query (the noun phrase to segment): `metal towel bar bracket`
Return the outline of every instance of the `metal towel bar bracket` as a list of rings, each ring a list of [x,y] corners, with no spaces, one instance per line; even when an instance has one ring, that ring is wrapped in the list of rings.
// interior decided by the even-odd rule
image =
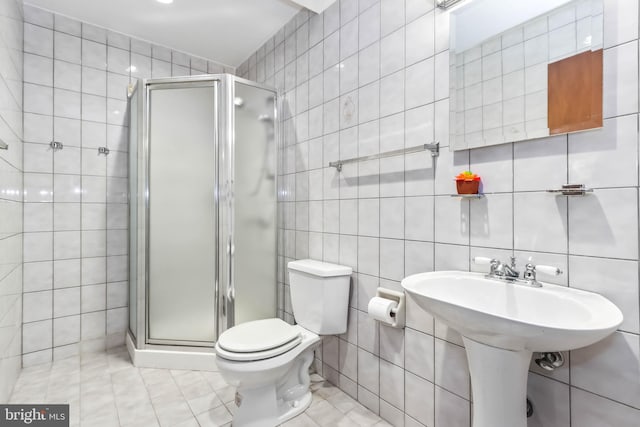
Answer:
[[[445,10],[455,5],[461,1],[463,0],[437,0],[436,2],[436,6],[441,9]]]
[[[547,192],[565,196],[583,196],[588,193],[592,193],[594,189],[587,188],[582,184],[564,184],[561,189],[546,190]]]
[[[389,151],[377,154],[334,161],[329,163],[329,167],[335,167],[340,172],[344,164],[377,159],[401,155],[415,153],[428,150],[431,151],[431,156],[435,157],[439,156],[439,142],[433,142],[435,143],[424,144],[412,147]]]
[[[4,150],[8,150],[9,147],[7,143],[5,143],[1,138],[0,140],[0,149]]]

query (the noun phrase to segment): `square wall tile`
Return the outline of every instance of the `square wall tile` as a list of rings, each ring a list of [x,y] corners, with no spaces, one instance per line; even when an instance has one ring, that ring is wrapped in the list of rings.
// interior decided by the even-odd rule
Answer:
[[[430,242],[411,241],[407,240],[405,242],[405,276],[422,272],[434,271],[434,243]]]
[[[513,196],[510,194],[490,194],[482,198],[469,201],[470,213],[470,245],[477,246],[503,248],[511,248],[513,241]]]
[[[528,379],[527,395],[535,406],[534,414],[528,421],[535,426],[549,426],[566,427],[570,426],[570,393],[569,386],[537,374],[530,373]]]
[[[87,39],[82,39],[82,65],[99,69],[103,70],[107,68],[107,46],[104,44],[91,41]]]
[[[380,258],[379,239],[368,237],[358,237],[358,272],[371,275],[378,276],[380,269]]]
[[[605,47],[609,47],[621,44],[638,38],[638,4],[634,3],[627,3],[616,1],[604,1],[604,43]]]
[[[469,244],[469,201],[447,196],[437,196],[435,199],[435,242],[458,244]]]
[[[509,192],[513,191],[513,144],[503,144],[495,146],[478,148],[470,151],[470,160],[469,165],[471,170],[475,173],[481,176],[481,193]]]
[[[88,340],[105,336],[106,328],[106,311],[99,311],[97,312],[87,313],[81,315],[81,340]]]
[[[405,372],[402,368],[384,360],[380,360],[380,382],[384,385],[380,390],[380,397],[394,406],[402,410],[405,408],[405,390],[411,390],[411,395],[415,391],[411,389],[406,385],[404,376]]]
[[[549,193],[532,192],[530,193],[514,193],[513,197],[514,215],[513,219],[514,225],[514,248],[520,250],[562,253],[566,253],[568,246],[568,217],[567,198],[555,196]],[[544,216],[539,215],[539,212],[547,212]],[[532,210],[532,206],[537,207]]]
[[[522,142],[513,145],[514,149],[514,168],[517,172],[514,176],[514,191],[521,191],[544,190],[558,188],[567,183],[567,135],[557,136]]]
[[[469,401],[458,396],[436,385],[435,390],[435,427],[464,427],[469,426],[471,415],[471,406]]]
[[[405,370],[405,385],[406,389],[411,391],[405,395],[405,413],[418,421],[424,425],[433,425],[435,414],[435,391],[434,384],[417,376]]]
[[[53,55],[53,31],[50,29],[28,23],[24,23],[24,51],[27,52],[51,58]]]
[[[384,198],[380,200],[380,236],[387,238],[400,239],[404,238],[405,220],[405,211],[404,213],[405,202],[404,198]]]
[[[80,259],[70,259],[66,260],[54,260],[53,267],[54,276],[53,283],[54,288],[65,288],[78,286],[82,283],[80,279],[81,275]]]
[[[622,189],[611,189],[595,190],[591,197],[570,200],[568,213],[569,223],[569,253],[577,255],[582,255],[629,259],[638,259],[638,221],[637,214],[638,194],[635,188]]]
[[[405,32],[401,29],[383,37],[380,42],[380,73],[382,77],[392,73],[396,72],[404,67],[405,63],[404,53],[405,47]]]
[[[79,37],[81,34],[81,22],[75,20],[61,15],[54,15],[54,28],[57,32],[61,32]]]
[[[56,31],[54,36],[55,48],[54,59],[61,60],[77,64],[81,64],[82,60],[82,47],[81,49],[82,42],[81,38],[68,34],[63,33]]]
[[[436,338],[435,343],[435,383],[439,386],[468,400],[470,396],[470,383],[468,366],[466,353],[464,348]]]
[[[52,346],[52,319],[24,324],[22,332],[23,338],[23,348],[22,346],[23,353],[29,353],[53,347]]]
[[[405,5],[403,1],[400,5],[397,1],[391,0],[381,0],[381,31],[383,35],[385,35],[401,27],[405,24]]]
[[[339,370],[341,374],[355,381],[357,378],[357,376],[358,347],[345,341],[340,340],[339,347]]]
[[[358,347],[359,347],[371,353],[378,355],[379,353],[379,323],[368,316],[369,314],[358,311]]]
[[[27,323],[49,319],[52,317],[52,291],[48,290],[49,291],[31,292],[25,293],[22,298],[23,302],[23,322]]]
[[[571,388],[571,416],[572,422],[578,425],[588,426],[592,425],[597,426],[609,425],[613,426],[634,425],[640,415],[640,410],[613,401],[577,388]]]
[[[640,341],[638,335],[621,332],[617,332],[607,338],[591,346],[576,350],[571,352],[571,384],[586,390],[591,391],[597,394],[634,407],[640,407],[640,384],[636,379],[640,364]]]
[[[71,63],[61,60],[55,60],[54,63],[53,73],[54,85],[57,89],[63,89],[80,92],[82,79],[81,78],[82,73],[80,65]]]
[[[380,357],[385,360],[402,367],[405,363],[405,330],[391,327],[386,325],[381,325],[379,330],[380,332]],[[382,285],[386,287],[390,287],[386,284]]]
[[[81,310],[80,287],[71,287],[73,288],[57,289],[53,292],[53,316],[55,318],[80,314]]]
[[[406,41],[405,64],[410,65],[424,59],[433,56],[434,52],[434,38],[435,34],[434,27],[434,13],[432,12],[424,15],[410,23],[406,27]]]
[[[417,197],[407,197],[403,200],[405,204],[404,209],[404,237],[410,240],[433,241],[434,237],[434,196],[419,196]]]
[[[610,48],[605,50],[603,56],[603,116],[607,118],[638,112],[638,42],[636,40],[631,42]]]
[[[358,349],[358,384],[362,386],[371,392],[377,395],[380,393],[380,359],[376,356],[362,349]]]
[[[71,316],[67,317],[59,318],[53,320],[53,345],[56,347],[76,343],[80,341],[80,316]]]
[[[465,245],[453,245],[438,243],[434,244],[434,270],[452,270],[467,271],[469,268],[469,258],[470,247]]]
[[[53,263],[50,261],[45,261],[41,262],[25,262],[23,268],[23,292],[31,292],[50,289],[52,288],[53,278]]]
[[[571,281],[570,286],[576,288],[598,293],[610,300],[623,312],[624,320],[618,329],[637,334],[640,328],[638,324],[640,321],[638,287],[638,261],[622,260],[607,258],[601,258],[577,256],[569,256],[569,267],[571,274]]]
[[[48,86],[53,86],[53,59],[44,57],[38,55],[28,54],[24,54],[24,82],[26,82]]]
[[[634,114],[604,120],[604,128],[569,134],[568,177],[568,183],[583,183],[587,188],[608,187],[635,186],[638,181],[638,168],[637,164],[638,152],[638,116]]]
[[[410,328],[406,328],[405,331],[405,369],[410,372],[432,382],[434,381],[434,370],[435,366],[434,357],[434,337]]]
[[[23,227],[24,232],[53,231],[53,207],[51,203],[25,203],[23,209],[24,214]]]
[[[398,281],[402,280],[405,276],[404,271],[404,241],[397,239],[380,239],[380,277],[391,280]]]

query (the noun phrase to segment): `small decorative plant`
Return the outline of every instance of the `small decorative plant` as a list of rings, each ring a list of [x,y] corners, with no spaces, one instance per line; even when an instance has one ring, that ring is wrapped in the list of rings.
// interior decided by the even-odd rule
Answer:
[[[456,185],[458,194],[478,194],[481,177],[467,170],[462,172],[455,177]]]

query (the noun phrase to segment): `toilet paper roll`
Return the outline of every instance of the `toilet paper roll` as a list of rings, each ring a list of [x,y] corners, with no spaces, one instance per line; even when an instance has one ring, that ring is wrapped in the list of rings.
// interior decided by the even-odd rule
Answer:
[[[398,306],[396,301],[379,297],[374,297],[369,301],[368,308],[368,312],[369,316],[376,320],[386,323],[391,324],[395,323],[395,318],[392,314],[392,310]]]

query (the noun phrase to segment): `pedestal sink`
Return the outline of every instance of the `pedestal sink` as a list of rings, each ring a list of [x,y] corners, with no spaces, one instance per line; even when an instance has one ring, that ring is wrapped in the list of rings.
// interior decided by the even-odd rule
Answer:
[[[402,280],[402,287],[421,307],[462,335],[468,358],[474,402],[473,427],[526,427],[526,394],[528,370],[532,352],[538,352],[570,350],[590,345],[613,333],[623,320],[622,312],[612,303],[598,294],[546,283],[539,288],[501,280],[486,278],[484,274],[458,271],[443,271],[415,274]]]

